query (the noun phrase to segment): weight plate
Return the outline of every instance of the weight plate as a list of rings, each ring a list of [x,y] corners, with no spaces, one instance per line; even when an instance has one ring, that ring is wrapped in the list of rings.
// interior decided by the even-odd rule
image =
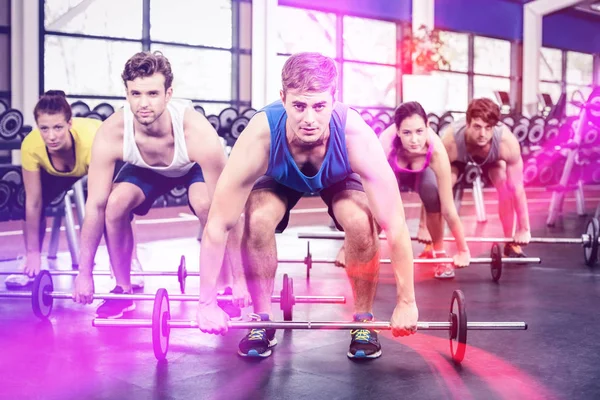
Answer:
[[[204,108],[200,105],[194,105],[193,107],[195,110],[203,115],[206,115]]]
[[[392,118],[388,113],[384,112],[379,112],[375,117],[375,119],[383,122],[386,128],[387,127],[392,124]]]
[[[531,124],[527,137],[528,141],[532,144],[536,144],[540,142],[544,137],[544,125],[542,124],[537,123],[532,125]]]
[[[42,319],[47,319],[52,311],[53,303],[53,298],[47,294],[53,291],[53,282],[50,273],[46,270],[41,270],[34,280],[32,288],[32,308],[34,315]]]
[[[429,123],[434,123],[437,125],[438,125],[440,120],[438,116],[434,113],[431,113],[427,114],[427,119]]]
[[[292,317],[293,299],[291,299],[292,295],[290,288],[290,280],[287,274],[284,274],[283,278],[283,282],[282,289],[280,293],[280,307],[283,312],[284,321],[292,321]]]
[[[524,167],[523,172],[523,181],[525,185],[527,185],[531,184],[537,179],[539,171],[537,164],[534,159],[530,162],[527,162]]]
[[[520,123],[513,128],[513,133],[516,137],[519,143],[523,143],[527,139],[528,133],[528,125],[527,125]]]
[[[170,329],[168,322],[170,319],[170,308],[167,291],[163,288],[159,288],[155,296],[152,318],[152,340],[154,353],[157,360],[161,361],[165,359],[168,351],[169,343]]]
[[[91,112],[86,113],[83,117],[97,120],[102,121],[105,119],[102,115],[94,111],[89,111]]]
[[[231,107],[223,109],[219,115],[220,126],[222,129],[229,130],[233,122],[238,116],[238,110],[237,110]]]
[[[589,128],[583,135],[583,141],[582,139],[583,144],[590,146],[595,144],[597,142],[598,138],[598,131],[597,129],[593,127],[589,127]]]
[[[170,196],[177,199],[180,198],[184,197],[186,195],[187,191],[186,187],[182,185],[181,185],[173,188],[169,193]]]
[[[218,116],[214,115],[210,115],[206,117],[209,122],[218,133],[220,130],[220,121]]]
[[[467,184],[472,184],[477,178],[481,176],[481,172],[482,172],[479,166],[471,163],[466,166],[464,174],[465,178],[464,179]]]
[[[373,130],[376,134],[378,136],[386,129],[386,125],[383,121],[379,120],[374,120],[371,126]]]
[[[13,201],[13,191],[11,183],[3,181],[0,181],[0,210],[9,209]]]
[[[494,242],[491,249],[491,260],[492,258],[491,267],[491,275],[494,282],[498,282],[500,280],[502,273],[502,256],[499,244]]]
[[[20,171],[15,169],[9,169],[0,179],[2,181],[11,182],[16,185],[18,186],[22,184],[22,177]]]
[[[250,109],[245,110],[242,115],[244,117],[250,119],[256,114],[257,110],[256,110],[252,108],[248,108]]]
[[[107,103],[101,103],[94,107],[93,111],[97,113],[103,117],[103,119],[106,119],[112,115],[115,111],[113,106]]]
[[[510,116],[507,116],[502,118],[502,122],[507,126],[511,128],[514,126],[515,122],[514,118]]]
[[[185,293],[186,282],[187,272],[186,264],[186,260],[184,255],[182,255],[180,261],[180,263],[178,267],[178,281],[180,286],[180,290],[182,294]]]
[[[90,108],[85,102],[79,101],[75,101],[71,106],[72,113],[73,117],[83,117],[88,113],[90,112]]]
[[[599,248],[598,240],[599,228],[600,230],[599,222],[597,218],[593,218],[588,221],[585,232],[590,239],[590,245],[583,248],[584,254],[585,264],[590,267],[594,267],[596,263],[598,254],[598,246]]]
[[[365,110],[360,113],[360,115],[365,122],[366,122],[370,127],[374,119],[373,115],[372,115],[367,111]]]
[[[467,337],[467,320],[465,306],[465,300],[463,292],[459,290],[455,290],[453,293],[450,308],[449,322],[451,323],[451,327],[449,331],[450,345],[450,349],[453,361],[459,363],[463,361],[466,349]]]
[[[235,119],[231,125],[231,136],[235,139],[237,139],[247,126],[249,122],[248,118],[244,116],[240,116]]]
[[[548,126],[547,124],[546,128],[545,137],[545,141],[547,142],[555,140],[559,135],[561,129],[557,126]]]
[[[21,131],[23,126],[23,116],[21,112],[15,109],[9,109],[0,115],[0,138],[4,140],[12,140],[16,138]]]

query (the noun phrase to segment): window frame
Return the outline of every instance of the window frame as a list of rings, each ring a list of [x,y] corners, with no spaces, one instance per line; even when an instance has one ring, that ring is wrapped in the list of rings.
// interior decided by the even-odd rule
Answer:
[[[141,39],[136,39],[62,32],[47,30],[45,24],[45,0],[39,0],[39,44],[39,93],[43,94],[45,87],[45,76],[44,59],[46,50],[44,46],[46,35],[102,40],[106,41],[129,42],[140,43],[142,51],[149,51],[153,44],[166,45],[201,50],[206,49],[227,52],[231,54],[232,63],[231,84],[231,100],[227,101],[207,98],[195,98],[189,99],[195,103],[222,104],[226,107],[235,107],[239,109],[251,107],[250,100],[241,100],[240,91],[240,55],[252,55],[250,49],[240,48],[241,39],[240,16],[240,3],[247,3],[251,0],[231,0],[232,10],[232,47],[228,48],[199,45],[193,45],[156,40],[152,40],[150,33],[150,10],[151,0],[137,0],[142,2],[142,32]],[[68,92],[67,97],[76,99],[121,100],[125,100],[125,96],[99,95],[92,95],[88,93],[72,93]]]

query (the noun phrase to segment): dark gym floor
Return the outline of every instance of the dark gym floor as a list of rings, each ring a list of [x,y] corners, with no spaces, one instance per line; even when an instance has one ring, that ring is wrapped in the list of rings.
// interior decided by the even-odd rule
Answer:
[[[95,306],[80,306],[65,300],[56,300],[50,321],[41,321],[32,315],[30,301],[0,299],[0,399],[401,399],[600,399],[600,343],[598,339],[600,274],[584,265],[580,245],[530,245],[526,250],[529,255],[542,257],[542,265],[506,266],[500,284],[492,283],[488,266],[474,265],[458,271],[454,281],[434,281],[430,266],[416,266],[416,289],[421,321],[446,321],[453,289],[464,290],[469,321],[527,321],[528,331],[469,331],[466,356],[461,366],[455,366],[450,359],[447,332],[422,331],[409,338],[394,339],[389,332],[380,332],[384,355],[375,361],[355,362],[346,357],[351,335],[342,331],[278,331],[278,342],[270,359],[246,360],[235,354],[243,331],[232,331],[225,337],[208,336],[192,329],[173,330],[167,362],[158,363],[153,355],[150,329],[91,327]],[[294,320],[350,320],[352,311],[351,291],[344,270],[330,265],[315,265],[307,284],[304,265],[280,265],[275,290],[279,292],[283,273],[293,276],[295,294],[346,295],[347,305],[295,305]],[[140,254],[145,270],[174,269],[182,252],[187,256],[189,270],[197,270],[199,244],[193,237],[197,230],[196,223],[185,222],[186,229],[174,229],[172,224],[159,225],[160,229],[140,224]],[[566,200],[564,213],[553,229],[545,226],[549,193],[530,192],[530,210],[534,236],[580,237],[587,219],[576,216],[573,198]],[[293,215],[291,228],[278,237],[279,258],[305,257],[306,241],[295,238],[297,232],[328,230],[326,214],[316,209]],[[486,192],[488,223],[476,225],[473,208],[467,202],[461,211],[467,235],[500,236],[500,229],[493,192]],[[378,320],[389,319],[395,302],[395,285],[389,264],[383,266],[374,310]],[[341,242],[310,240],[314,257],[334,257]],[[170,293],[179,293],[176,278],[146,278],[145,293],[154,293],[158,287],[166,287]],[[173,319],[195,319],[195,303],[170,303]],[[418,208],[415,202],[406,201],[410,233],[416,234]],[[140,302],[129,318],[151,318],[152,302]],[[600,192],[593,190],[586,193],[588,213],[593,214]],[[72,277],[54,278],[56,290],[71,291]],[[96,292],[109,292],[113,284],[108,278],[96,278]],[[22,248],[21,237],[15,233],[3,235],[4,247],[9,240],[14,248]],[[490,245],[473,245],[472,256],[488,256]],[[69,254],[63,251],[56,263],[58,268],[70,268]],[[303,199],[298,209],[323,206],[318,199]],[[106,268],[106,250],[102,246],[97,257],[98,268]],[[192,277],[187,279],[188,293],[197,293],[198,282]],[[1,270],[14,269],[15,261],[0,262]],[[169,211],[172,217],[188,211],[180,208]],[[282,319],[277,303],[273,305],[277,319]],[[423,246],[415,243],[413,247],[416,256]],[[0,232],[11,229],[0,225]]]

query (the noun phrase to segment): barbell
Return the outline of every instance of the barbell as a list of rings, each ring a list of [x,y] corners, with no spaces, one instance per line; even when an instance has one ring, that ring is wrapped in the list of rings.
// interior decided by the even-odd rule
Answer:
[[[54,299],[72,299],[72,293],[54,291],[53,280],[48,270],[42,270],[36,277],[33,283],[31,292],[0,292],[0,298],[30,298],[32,302],[32,309],[35,316],[44,319],[48,318],[52,310]],[[280,303],[280,307],[283,312],[284,320],[292,320],[293,314],[293,308],[295,304],[304,303],[346,304],[345,296],[295,296],[293,289],[293,279],[288,277],[286,273],[283,277],[283,286],[279,296],[273,295],[270,299],[276,303]],[[150,301],[155,300],[155,296],[148,294],[120,294],[106,293],[102,294],[98,293],[93,295],[93,299],[137,300]],[[185,295],[172,295],[171,299],[175,301],[198,301],[199,296]],[[232,301],[232,295],[218,295],[216,300],[225,301]]]
[[[480,258],[471,258],[470,264],[489,264],[492,278],[497,283],[501,277],[503,264],[520,264],[531,263],[540,264],[542,260],[538,257],[526,257],[518,258],[502,257],[500,246],[495,242],[491,249],[489,258],[484,257]],[[304,263],[307,267],[307,278],[309,278],[309,272],[313,264],[333,264],[337,261],[333,258],[313,258],[310,249],[310,242],[307,242],[307,255],[303,260],[295,259],[279,259],[278,263]],[[455,264],[452,258],[447,258],[420,259],[418,258],[413,260],[413,264],[427,264],[431,265],[444,264]],[[391,264],[391,259],[379,259],[380,264]]]
[[[593,218],[588,221],[583,234],[579,237],[571,238],[534,237],[530,239],[529,243],[551,244],[579,244],[583,246],[585,264],[591,267],[595,265],[598,257],[598,250],[600,246],[600,224],[597,218]],[[323,239],[344,240],[345,236],[344,232],[321,232],[307,233],[298,233],[298,238],[303,239]],[[514,243],[513,238],[504,238],[466,237],[465,241],[471,243]],[[450,237],[446,237],[442,240],[449,242],[454,242],[456,238]],[[386,241],[386,236],[380,233],[379,238]],[[411,240],[416,241],[418,237],[411,237]],[[519,260],[526,260],[526,258],[522,258]]]
[[[465,299],[463,292],[459,290],[455,290],[452,295],[448,322],[418,322],[416,327],[420,330],[445,330],[449,332],[450,351],[453,361],[458,364],[462,362],[465,356],[468,330],[527,330],[527,322],[467,322]],[[115,327],[152,328],[152,340],[155,357],[160,361],[165,359],[168,351],[171,328],[198,328],[197,322],[188,320],[171,320],[169,297],[166,289],[162,288],[156,292],[153,310],[152,319],[128,319],[124,320],[106,319],[94,319],[92,323],[93,327]],[[323,322],[301,321],[286,322],[274,321],[247,321],[237,322],[229,321],[227,326],[231,329],[265,329],[338,330],[368,329],[383,330],[391,330],[391,322],[359,322],[327,321]]]

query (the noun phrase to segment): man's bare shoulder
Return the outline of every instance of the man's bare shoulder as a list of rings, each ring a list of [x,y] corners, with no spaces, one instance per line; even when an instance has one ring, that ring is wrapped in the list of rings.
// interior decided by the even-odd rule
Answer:
[[[502,132],[499,149],[499,159],[509,162],[510,161],[515,161],[516,157],[520,157],[520,145],[516,137],[508,127],[503,125],[502,128]]]
[[[122,140],[123,135],[124,131],[124,113],[122,108],[114,113],[102,123],[100,127],[98,132],[105,138],[112,140],[119,139],[117,140]]]

